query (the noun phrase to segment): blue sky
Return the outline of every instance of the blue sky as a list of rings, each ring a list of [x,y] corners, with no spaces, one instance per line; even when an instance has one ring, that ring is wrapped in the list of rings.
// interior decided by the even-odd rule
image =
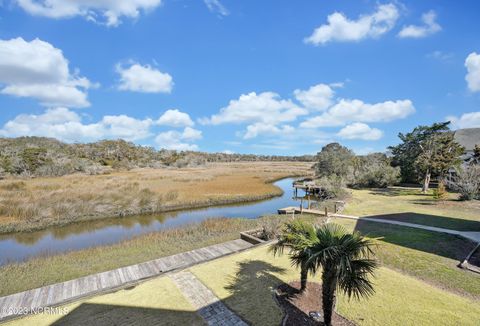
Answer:
[[[338,141],[360,153],[385,150],[387,146],[398,142],[397,132],[407,132],[417,125],[450,119],[454,128],[480,127],[480,4],[476,1],[392,1],[327,1],[139,0],[97,1],[94,8],[88,0],[3,0],[0,9],[0,136],[13,137],[24,135],[50,136],[69,142],[121,138],[140,144],[173,149],[192,149],[213,152],[261,153],[286,155],[315,153],[328,142]]]

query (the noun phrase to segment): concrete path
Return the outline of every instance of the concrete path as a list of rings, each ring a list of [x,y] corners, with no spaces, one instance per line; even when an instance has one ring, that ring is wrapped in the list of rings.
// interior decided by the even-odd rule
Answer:
[[[7,319],[12,318],[21,314],[24,315],[26,311],[34,312],[46,307],[58,306],[82,298],[112,291],[164,273],[187,267],[246,249],[252,247],[252,244],[240,239],[230,241],[170,256],[135,265],[125,267],[72,280],[14,294],[0,298],[0,322]]]
[[[182,271],[169,276],[177,286],[190,303],[197,309],[197,313],[206,321],[208,325],[214,326],[218,326],[222,325],[227,326],[247,326],[247,324],[239,317],[225,306],[218,297],[190,272],[186,271]]]

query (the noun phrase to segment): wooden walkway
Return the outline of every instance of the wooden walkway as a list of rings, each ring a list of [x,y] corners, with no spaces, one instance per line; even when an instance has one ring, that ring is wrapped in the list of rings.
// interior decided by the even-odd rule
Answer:
[[[47,307],[58,306],[85,297],[108,292],[128,286],[149,278],[168,272],[188,267],[192,265],[210,260],[252,247],[252,243],[238,239],[198,249],[138,264],[96,274],[23,292],[18,293],[0,298],[0,322],[20,315],[24,315],[26,311],[34,312]]]

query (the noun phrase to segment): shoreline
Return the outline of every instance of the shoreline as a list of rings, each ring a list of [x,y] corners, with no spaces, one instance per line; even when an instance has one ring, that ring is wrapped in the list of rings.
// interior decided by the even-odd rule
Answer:
[[[269,166],[262,164],[251,165],[250,169],[245,172],[237,168],[245,169],[243,162],[235,165],[218,165],[201,170],[178,170],[173,172],[160,170],[143,170],[97,178],[74,177],[75,179],[63,177],[55,179],[33,180],[28,183],[25,189],[14,194],[6,193],[2,195],[14,196],[15,202],[9,198],[4,197],[4,211],[9,204],[13,215],[0,216],[0,236],[4,236],[43,231],[52,228],[60,228],[70,225],[109,219],[124,218],[140,215],[149,215],[222,206],[256,203],[283,195],[283,191],[272,183],[283,179],[304,176],[310,172],[307,164],[288,164]],[[48,186],[59,187],[43,194],[43,198],[32,198],[31,194],[45,187],[49,191]],[[36,213],[25,216],[23,212],[29,209]],[[231,186],[231,192],[223,190]]]

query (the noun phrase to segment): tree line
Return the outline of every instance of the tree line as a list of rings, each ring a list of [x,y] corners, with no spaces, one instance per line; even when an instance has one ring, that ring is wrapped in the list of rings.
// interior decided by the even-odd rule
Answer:
[[[418,126],[408,133],[398,135],[401,142],[397,145],[388,147],[390,153],[375,153],[361,156],[355,155],[353,151],[337,143],[328,144],[317,154],[314,168],[320,184],[324,185],[333,192],[332,196],[338,197],[338,193],[345,186],[356,188],[385,187],[400,183],[421,183],[423,192],[428,192],[432,179],[461,193],[461,199],[472,199],[479,196],[480,190],[480,145],[476,146],[473,155],[466,159],[462,157],[465,153],[465,149],[455,141],[454,134],[449,127],[450,122],[433,123],[429,126]]]
[[[210,162],[268,161],[301,161],[314,162],[314,155],[292,156],[264,155],[246,154],[209,153],[192,151],[158,150],[152,147],[142,146],[122,140],[104,140],[96,142],[67,144],[52,138],[38,137],[21,137],[17,138],[0,138],[0,177],[5,175],[22,176],[60,176],[75,173],[100,174],[119,169],[130,169],[140,167],[160,168],[171,167],[187,167],[200,166]]]

